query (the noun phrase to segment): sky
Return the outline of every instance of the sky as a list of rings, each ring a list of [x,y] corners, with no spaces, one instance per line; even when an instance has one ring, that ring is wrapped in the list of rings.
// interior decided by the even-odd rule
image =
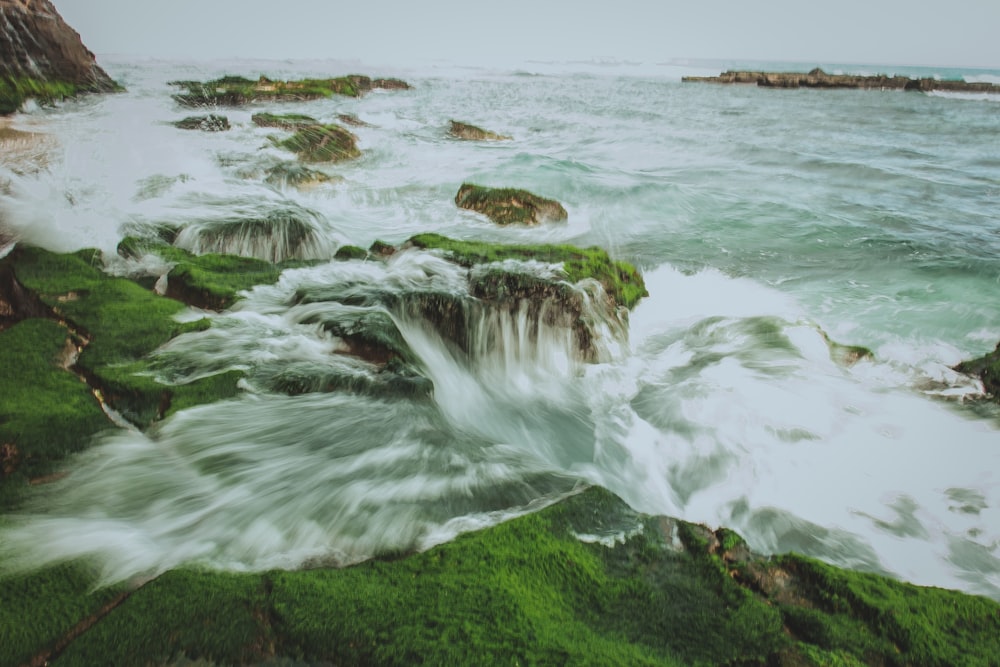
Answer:
[[[471,65],[541,61],[607,60],[655,63],[681,58],[986,67],[1000,68],[1000,1],[996,0],[716,0],[508,0],[493,2],[464,0],[52,0],[57,9],[94,53],[202,60],[233,57],[273,59],[334,59],[403,66],[416,62],[442,61]]]

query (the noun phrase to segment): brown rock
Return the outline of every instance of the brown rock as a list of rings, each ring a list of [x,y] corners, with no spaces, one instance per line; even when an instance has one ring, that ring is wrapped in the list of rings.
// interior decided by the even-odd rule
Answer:
[[[49,0],[0,0],[0,78],[15,79],[31,79],[46,82],[61,82],[71,84],[82,90],[106,92],[116,90],[118,85],[97,65],[95,55],[85,47],[78,33],[66,24]]]
[[[959,80],[944,81],[930,78],[914,79],[902,76],[875,75],[871,76],[853,75],[830,75],[818,67],[807,73],[785,72],[727,71],[716,77],[683,77],[683,82],[700,82],[730,84],[750,84],[762,87],[781,88],[868,89],[917,91],[926,92],[933,91],[995,93],[1000,95],[1000,86],[987,83],[971,83]]]

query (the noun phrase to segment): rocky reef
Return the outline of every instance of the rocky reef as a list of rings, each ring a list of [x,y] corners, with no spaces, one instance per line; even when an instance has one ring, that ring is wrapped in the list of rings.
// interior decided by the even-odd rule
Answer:
[[[501,135],[492,131],[486,130],[476,126],[453,120],[450,121],[449,135],[455,138],[474,141],[492,141],[511,140],[512,137],[505,135]]]
[[[455,202],[458,207],[484,214],[496,224],[505,225],[515,223],[519,224],[534,225],[546,221],[559,221],[566,220],[568,215],[564,207],[557,201],[544,198],[522,189],[506,188],[490,188],[472,184],[463,183],[456,195]]]
[[[83,92],[109,92],[119,89],[118,85],[97,64],[94,54],[85,47],[78,33],[68,26],[49,0],[0,0],[0,115],[14,113],[28,97],[45,102],[62,99]]]
[[[863,89],[918,91],[925,92],[936,91],[990,93],[1000,94],[1000,86],[988,83],[928,78],[912,79],[905,76],[828,74],[818,67],[807,73],[747,71],[727,71],[715,77],[683,77],[683,82],[697,82],[727,84],[747,84],[775,88]]]
[[[304,101],[328,98],[334,95],[357,97],[376,89],[403,90],[411,88],[406,82],[398,79],[373,79],[367,76],[355,75],[322,79],[306,79],[294,81],[272,80],[262,74],[257,80],[230,75],[206,82],[190,81],[174,81],[170,83],[185,90],[173,98],[183,106],[191,107],[214,106],[238,106],[260,102]]]

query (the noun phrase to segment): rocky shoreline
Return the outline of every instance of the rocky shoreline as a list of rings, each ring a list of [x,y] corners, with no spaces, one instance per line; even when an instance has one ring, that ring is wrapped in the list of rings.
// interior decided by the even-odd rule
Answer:
[[[1000,606],[993,600],[836,568],[798,555],[760,556],[733,532],[637,512],[609,492],[592,486],[552,499],[550,506],[421,552],[386,553],[351,567],[335,568],[316,563],[298,570],[237,573],[180,568],[153,578],[97,586],[90,563],[75,562],[16,572],[0,559],[0,665],[368,664],[903,665],[989,665],[1000,653]],[[365,379],[279,374],[265,390],[277,393],[355,392],[424,401],[434,389],[387,311],[420,316],[461,354],[470,354],[470,323],[515,315],[570,332],[581,364],[601,360],[600,336],[625,335],[629,313],[648,292],[639,269],[599,248],[475,242],[422,233],[396,244],[377,241],[367,248],[329,244],[306,211],[277,209],[257,218],[233,217],[186,226],[167,223],[141,228],[118,244],[118,258],[91,250],[59,254],[1,237],[0,264],[0,530],[42,486],[65,476],[73,454],[90,447],[96,434],[119,427],[151,432],[181,410],[237,397],[244,391],[247,371],[232,370],[173,384],[159,377],[158,349],[182,335],[211,331],[212,317],[180,323],[174,317],[187,306],[220,312],[239,302],[241,290],[277,282],[283,271],[330,262],[389,263],[419,252],[464,274],[463,292],[427,290],[401,296],[388,290],[360,293],[348,285],[327,284],[295,292],[296,304],[331,303],[358,316],[319,322],[338,343],[332,352],[374,369]],[[47,0],[0,0],[0,19],[19,34],[38,35],[57,24],[62,41],[36,40],[53,58],[23,57],[12,39],[0,40],[0,113],[14,111],[30,96],[45,99],[116,88]],[[374,88],[406,90],[405,81],[352,76],[296,82],[228,77],[209,82],[182,82],[178,105],[200,107],[360,95]],[[268,175],[286,183],[329,179],[309,167],[361,156],[350,131],[306,116],[254,114],[252,123],[291,134],[270,140],[298,157],[270,168]],[[564,219],[563,205],[525,191],[462,184],[454,203],[502,224]],[[805,75],[734,74],[727,82],[788,87],[889,87],[813,73]],[[509,138],[452,120],[451,136],[480,142]],[[994,392],[997,361],[996,352],[959,370],[980,374]],[[179,120],[181,128],[224,132],[229,121],[214,115]],[[871,352],[827,341],[832,358],[845,365]],[[136,268],[123,278],[105,271],[112,262],[131,262]]]
[[[988,83],[928,78],[913,79],[905,76],[829,74],[817,67],[807,73],[747,71],[727,71],[717,76],[702,77],[688,76],[682,78],[682,82],[755,85],[761,87],[794,89],[799,88],[885,90],[929,92],[933,91],[1000,94],[1000,86]]]

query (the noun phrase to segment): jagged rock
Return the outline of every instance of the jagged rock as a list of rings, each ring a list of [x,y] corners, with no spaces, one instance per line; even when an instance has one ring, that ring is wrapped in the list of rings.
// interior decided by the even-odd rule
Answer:
[[[976,359],[965,361],[954,367],[956,371],[979,377],[982,382],[987,393],[991,395],[996,400],[1000,401],[1000,343],[994,351]]]
[[[945,81],[929,78],[914,79],[904,76],[875,75],[871,76],[853,75],[830,75],[818,67],[807,73],[746,71],[727,71],[716,77],[683,77],[683,82],[700,82],[730,84],[753,84],[761,87],[784,88],[873,89],[919,91],[926,92],[938,90],[954,92],[1000,93],[1000,86],[988,83],[973,83],[955,80]]]
[[[511,140],[512,136],[501,135],[491,131],[485,130],[476,126],[453,120],[451,120],[450,125],[449,134],[458,139],[478,141],[490,141]]]
[[[565,220],[569,215],[559,202],[537,196],[525,190],[509,188],[490,188],[464,183],[456,194],[455,203],[462,208],[482,213],[498,224],[504,225],[514,223],[533,225],[546,220],[559,221]]]
[[[188,130],[199,130],[209,132],[227,131],[232,128],[227,117],[214,115],[203,116],[192,116],[173,123],[176,128]]]
[[[118,89],[118,85],[97,64],[94,54],[85,47],[78,33],[68,26],[49,0],[0,0],[0,114],[14,113],[26,98],[33,97],[45,101],[64,98],[80,92],[110,92]]]

